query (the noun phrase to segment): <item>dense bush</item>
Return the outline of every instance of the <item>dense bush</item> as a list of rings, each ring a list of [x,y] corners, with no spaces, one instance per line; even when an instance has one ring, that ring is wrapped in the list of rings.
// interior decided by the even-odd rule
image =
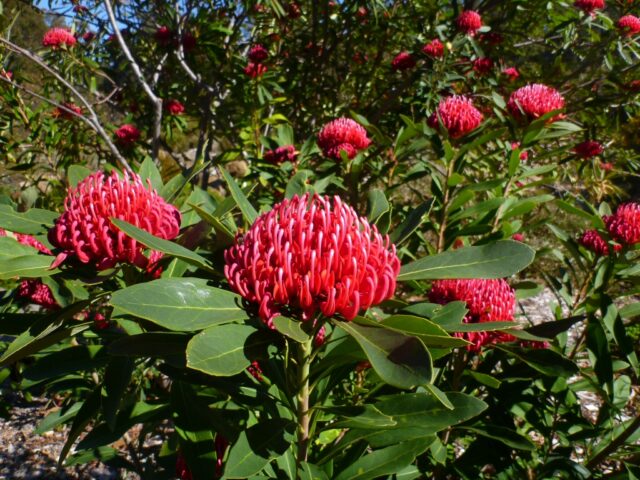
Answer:
[[[97,459],[151,478],[401,478],[636,478],[640,473],[638,386],[638,245],[640,241],[640,204],[633,202],[639,166],[639,105],[640,11],[634,1],[571,1],[277,2],[105,2],[49,2],[46,13],[18,2],[2,2],[0,49],[0,141],[4,195],[0,197],[1,389],[54,397],[60,408],[40,421],[38,433],[68,424],[71,428],[59,462],[80,463]],[[546,288],[553,292],[552,321],[533,325],[519,303]],[[164,434],[156,461],[140,463],[137,452],[148,436]],[[596,399],[588,416],[582,403],[586,396]],[[127,452],[112,445],[123,437]]]

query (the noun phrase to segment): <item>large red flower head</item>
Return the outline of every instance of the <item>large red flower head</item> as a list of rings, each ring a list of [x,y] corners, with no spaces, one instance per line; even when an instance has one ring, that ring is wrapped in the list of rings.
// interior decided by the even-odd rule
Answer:
[[[80,262],[94,266],[100,270],[110,268],[120,262],[134,264],[143,268],[148,267],[152,260],[157,260],[159,254],[152,255],[152,259],[148,258],[143,255],[144,246],[115,227],[111,222],[111,218],[121,219],[163,239],[171,240],[179,234],[181,215],[177,208],[167,203],[149,186],[145,186],[138,175],[125,173],[122,179],[114,171],[108,178],[101,171],[82,180],[75,188],[69,188],[64,204],[64,211],[49,232],[49,242],[61,250],[55,263],[60,263],[68,257],[74,257]]]
[[[339,314],[346,320],[352,320],[359,311],[380,303],[394,295],[400,264],[394,245],[363,217],[359,217],[353,208],[343,203],[339,197],[305,196],[279,202],[271,211],[260,216],[244,236],[238,239],[237,244],[225,252],[225,275],[232,288],[247,300],[259,304],[259,315],[269,325],[272,318],[280,314],[294,315],[309,321],[319,312],[328,317]]]
[[[269,163],[274,164],[280,164],[286,161],[295,162],[297,155],[294,145],[285,145],[287,146],[282,146],[275,149],[266,151],[263,156],[264,160]]]
[[[423,46],[422,51],[427,56],[434,58],[439,58],[443,57],[444,53],[444,46],[439,39],[434,39],[428,43]]]
[[[52,114],[54,118],[60,118],[66,120],[72,120],[76,118],[76,115],[73,114],[82,115],[82,108],[70,102],[62,103],[63,108],[56,107]]]
[[[134,125],[130,124],[124,124],[116,130],[115,135],[119,144],[125,147],[129,147],[139,140],[141,134],[139,130]]]
[[[244,73],[248,76],[252,78],[260,77],[269,70],[266,65],[260,63],[256,63],[250,62],[244,69]]]
[[[595,10],[600,10],[605,8],[605,0],[577,0],[574,2],[574,6],[582,10],[586,13],[593,15]]]
[[[519,120],[525,119],[532,121],[550,112],[564,108],[565,102],[561,94],[553,88],[542,84],[530,84],[520,88],[512,93],[507,104],[507,108],[513,117]],[[564,115],[559,114],[548,120],[551,122],[564,118]]]
[[[262,44],[257,44],[252,47],[249,51],[247,56],[250,61],[254,63],[261,63],[268,58],[269,55],[267,50]]]
[[[629,245],[640,243],[640,204],[631,202],[619,206],[614,215],[606,216],[603,218],[606,226],[611,238],[622,244]]]
[[[164,109],[171,115],[180,115],[184,113],[185,109],[183,104],[177,100],[173,99],[168,99],[164,101]]]
[[[587,140],[578,144],[574,147],[573,151],[579,158],[584,159],[588,159],[602,154],[605,148],[599,142],[591,140]]]
[[[456,21],[458,30],[462,32],[473,37],[482,26],[482,19],[480,15],[475,11],[471,10],[466,10],[461,12]]]
[[[486,57],[482,57],[474,60],[472,66],[473,64],[473,71],[477,73],[477,74],[481,76],[489,74],[493,68],[494,64],[493,59]]]
[[[318,144],[324,155],[335,160],[341,160],[341,151],[345,151],[349,159],[354,158],[358,152],[365,149],[371,144],[371,140],[367,136],[366,129],[352,119],[342,117],[334,120],[324,125],[318,135]]]
[[[401,52],[392,60],[391,65],[392,69],[396,71],[402,71],[411,69],[416,66],[416,61],[414,57],[410,53],[406,52]]]
[[[617,23],[617,26],[621,33],[627,36],[632,36],[640,33],[640,18],[633,15],[627,15],[620,18]]]
[[[55,27],[47,31],[44,36],[41,44],[45,47],[50,47],[55,50],[63,46],[69,47],[73,47],[76,43],[76,38],[68,29]]]
[[[599,256],[605,256],[609,254],[609,246],[606,241],[597,230],[592,229],[584,232],[579,239],[579,243],[587,249],[595,253]],[[615,243],[614,247],[614,251],[617,252],[621,249],[621,245]]]
[[[433,282],[429,297],[429,301],[443,305],[455,301],[462,301],[466,303],[468,312],[464,320],[465,323],[478,323],[502,321],[513,322],[516,304],[514,292],[504,279],[460,279],[458,280],[438,280]],[[515,337],[509,334],[493,331],[469,332],[458,333],[454,335],[472,343],[467,348],[471,351],[479,351],[483,345],[515,341]]]
[[[482,113],[474,107],[473,103],[470,99],[463,96],[454,95],[441,100],[435,112],[429,118],[427,122],[432,128],[438,128],[440,124],[448,131],[450,137],[455,138],[459,138],[475,130],[481,123],[483,119]]]
[[[17,297],[27,300],[28,302],[42,306],[45,310],[54,310],[60,308],[60,306],[53,296],[50,288],[39,280],[35,279],[28,280],[25,280],[21,282],[16,291]]]

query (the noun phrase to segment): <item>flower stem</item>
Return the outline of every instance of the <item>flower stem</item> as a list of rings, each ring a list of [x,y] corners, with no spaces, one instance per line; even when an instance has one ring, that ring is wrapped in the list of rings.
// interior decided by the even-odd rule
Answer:
[[[309,441],[309,435],[310,417],[309,406],[310,386],[309,379],[313,341],[313,336],[309,340],[298,344],[297,348],[298,360],[298,383],[297,406],[297,445],[298,449],[297,454],[297,462],[298,470],[301,463],[307,460]]]

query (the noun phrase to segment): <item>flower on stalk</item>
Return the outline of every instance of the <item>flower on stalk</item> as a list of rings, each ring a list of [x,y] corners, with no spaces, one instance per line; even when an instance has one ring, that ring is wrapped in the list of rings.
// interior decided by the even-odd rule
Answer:
[[[252,47],[249,51],[247,56],[250,61],[254,63],[261,63],[268,58],[269,55],[267,50],[262,44],[257,44]]]
[[[584,232],[580,237],[579,242],[582,246],[600,256],[604,256],[609,255],[610,249],[606,241],[597,230],[593,229]],[[614,251],[617,252],[621,250],[622,246],[618,244],[614,244]]]
[[[269,70],[266,65],[260,63],[256,63],[250,62],[244,69],[244,73],[248,76],[252,78],[260,77]]]
[[[444,55],[444,46],[439,39],[434,39],[428,43],[423,46],[422,51],[427,56],[434,58],[442,58]]]
[[[166,26],[161,26],[156,29],[155,36],[156,41],[160,46],[165,47],[169,46],[173,41],[174,36],[174,32],[170,28]]]
[[[175,116],[183,114],[185,110],[185,108],[183,104],[177,100],[173,99],[168,99],[164,101],[164,107],[165,111],[171,115],[175,115]]]
[[[66,120],[71,120],[75,119],[77,115],[82,115],[82,108],[73,103],[69,102],[66,102],[61,105],[66,108],[65,109],[58,107],[55,108],[52,114],[53,118],[60,118]],[[70,110],[74,113],[67,111]]]
[[[225,251],[225,275],[232,289],[248,301],[257,304],[259,317],[268,325],[272,326],[272,319],[280,314],[295,316],[303,320],[313,320],[317,312],[329,318],[337,314],[348,321],[353,319],[358,313],[389,298],[394,294],[400,265],[394,245],[363,217],[359,217],[353,208],[343,203],[339,196],[325,197],[304,195],[280,202],[270,211],[259,216],[245,235],[238,238],[235,245]]]
[[[394,71],[403,71],[408,70],[414,68],[416,64],[416,59],[409,53],[404,51],[395,56],[391,63],[391,66]]]
[[[508,67],[503,70],[502,73],[504,75],[511,81],[515,81],[516,79],[520,77],[520,74],[516,67]]]
[[[151,187],[149,182],[146,187],[138,175],[125,173],[120,179],[115,171],[108,177],[101,172],[88,176],[74,188],[69,188],[64,203],[64,211],[50,231],[48,237],[51,244],[61,250],[53,265],[57,265],[70,257],[101,270],[113,267],[119,263],[127,263],[146,268],[158,259],[158,253],[148,258],[143,253],[145,247],[114,226],[109,219],[114,218],[123,220],[160,238],[170,240],[179,234],[181,216],[179,210],[172,205],[167,203]]]
[[[595,15],[595,10],[600,10],[605,8],[605,0],[577,0],[574,2],[574,6],[582,10],[588,14]]]
[[[629,37],[640,33],[640,18],[633,15],[625,15],[618,20],[617,25],[618,28],[622,34]]]
[[[329,158],[340,161],[342,157],[340,152],[344,151],[349,159],[354,158],[358,152],[365,149],[371,144],[371,140],[367,136],[366,129],[352,119],[342,117],[334,120],[324,125],[318,135],[318,144],[324,155]]]
[[[611,238],[624,245],[632,245],[640,243],[640,204],[632,202],[619,205],[614,215],[605,216],[603,219]]]
[[[117,141],[121,146],[125,147],[129,147],[139,140],[141,134],[139,130],[134,125],[130,124],[124,124],[116,130],[115,134]]]
[[[458,279],[456,280],[437,280],[433,282],[429,295],[429,301],[443,305],[455,301],[462,301],[466,303],[468,312],[464,319],[464,323],[480,323],[501,321],[514,322],[515,308],[516,304],[514,291],[504,279]],[[457,337],[468,341],[472,344],[467,346],[467,350],[478,352],[484,345],[516,341],[515,337],[509,334],[496,331],[482,331],[480,332],[460,332],[453,334]]]
[[[481,57],[483,58],[478,58],[473,61],[473,69],[478,75],[483,76],[489,74],[493,68],[494,63],[492,59],[487,57]]]
[[[21,282],[17,289],[16,294],[19,298],[27,299],[31,303],[39,305],[48,310],[54,310],[60,308],[60,306],[53,296],[53,295],[49,287],[40,280],[36,279],[29,279]]]
[[[576,154],[578,158],[587,159],[603,154],[604,148],[601,143],[591,140],[587,140],[575,146],[572,151]]]
[[[550,112],[564,108],[565,102],[561,94],[553,88],[542,84],[530,84],[516,90],[511,95],[507,104],[507,108],[513,117],[518,120],[525,120],[532,121]],[[565,117],[563,114],[559,114],[548,120],[548,122],[553,122]]]
[[[266,162],[273,164],[280,164],[286,161],[295,162],[297,155],[294,145],[285,145],[287,146],[282,146],[275,149],[269,150],[264,153],[263,158]]]
[[[480,15],[475,11],[471,10],[466,10],[461,12],[456,21],[458,30],[462,32],[473,37],[482,26],[482,19]]]
[[[430,127],[434,128],[438,128],[440,124],[448,131],[450,137],[456,139],[468,134],[480,126],[483,119],[483,115],[479,110],[475,108],[471,99],[463,96],[454,95],[441,100],[435,112],[432,113],[427,122]]]
[[[54,27],[49,30],[45,33],[41,44],[45,47],[49,47],[56,50],[64,46],[71,48],[76,44],[76,39],[74,35],[68,30],[64,28]]]

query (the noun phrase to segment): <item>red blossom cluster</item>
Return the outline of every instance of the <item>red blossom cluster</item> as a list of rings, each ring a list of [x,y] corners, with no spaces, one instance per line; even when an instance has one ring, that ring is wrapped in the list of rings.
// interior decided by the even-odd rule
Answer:
[[[366,129],[352,119],[342,117],[334,120],[324,125],[318,135],[318,144],[324,155],[329,158],[340,161],[341,159],[341,152],[344,151],[349,159],[354,158],[358,152],[365,149],[371,144],[371,140],[367,136]]]
[[[471,10],[466,10],[461,12],[457,19],[456,23],[459,31],[468,35],[474,36],[481,27],[482,29],[482,19],[478,12]]]
[[[70,48],[74,46],[77,42],[75,37],[69,30],[64,28],[54,27],[49,30],[45,33],[41,44],[45,47],[49,47],[56,50],[64,46]]]
[[[157,254],[152,258],[143,255],[144,246],[115,227],[111,222],[111,217],[123,220],[158,237],[169,240],[175,238],[179,234],[181,215],[177,208],[165,202],[149,185],[145,186],[139,176],[125,173],[122,179],[114,172],[107,178],[101,171],[86,178],[75,187],[69,189],[64,202],[64,211],[49,232],[49,242],[61,251],[54,264],[60,264],[68,258],[72,258],[101,270],[111,268],[120,262],[133,264],[145,269],[159,258]]]
[[[428,43],[423,46],[422,51],[424,54],[432,58],[442,58],[444,55],[444,46],[439,39],[434,39]]]
[[[402,52],[395,56],[391,63],[391,66],[394,71],[403,71],[411,69],[415,67],[416,61],[414,57],[408,52]]]
[[[604,152],[604,148],[601,143],[591,140],[587,140],[576,145],[573,149],[573,152],[578,156],[576,157],[583,159],[588,159],[600,155]]]
[[[478,75],[483,76],[488,74],[492,71],[494,64],[493,59],[486,57],[482,57],[474,60],[472,64],[473,68],[473,71],[477,73]]]
[[[115,131],[115,135],[118,142],[121,146],[125,147],[129,147],[139,140],[141,134],[139,130],[134,125],[130,124],[124,124]]]
[[[280,314],[292,315],[303,320],[313,320],[317,312],[329,318],[337,314],[346,320],[352,320],[358,313],[391,297],[394,293],[400,265],[394,245],[363,217],[359,217],[353,208],[343,203],[339,197],[305,196],[279,202],[270,212],[260,215],[244,236],[238,238],[236,244],[225,252],[225,275],[232,289],[250,302],[258,304],[258,312],[263,321],[269,325],[274,317]]]
[[[247,55],[249,62],[244,69],[244,73],[251,78],[256,78],[261,76],[268,71],[268,67],[262,63],[268,58],[268,50],[263,46],[259,44],[252,47]]]
[[[594,15],[595,10],[600,10],[605,8],[605,0],[576,0],[574,3],[575,7],[580,9],[589,14]]]
[[[579,243],[587,249],[599,256],[604,256],[609,255],[610,250],[607,242],[597,230],[592,229],[584,232],[579,239]],[[617,252],[623,247],[618,244],[614,244],[614,251]]]
[[[285,145],[287,146],[282,146],[275,149],[269,150],[264,153],[263,158],[266,162],[273,164],[280,164],[286,161],[295,162],[297,155],[294,145]]]
[[[459,138],[470,133],[474,130],[479,127],[483,119],[482,113],[474,107],[473,102],[468,97],[454,95],[441,100],[436,110],[429,118],[427,122],[430,127],[437,128],[441,125],[447,130],[451,138]]]
[[[624,245],[631,246],[640,243],[640,204],[632,202],[628,202],[619,206],[614,214],[603,218],[609,234],[612,239]]]
[[[71,120],[75,119],[77,115],[82,115],[82,108],[73,103],[69,102],[66,102],[61,105],[65,108],[56,107],[51,115],[55,118],[60,118],[66,120]]]
[[[514,81],[518,79],[520,76],[520,74],[516,67],[506,67],[502,72],[502,74],[506,76],[510,81]]]
[[[261,63],[265,61],[269,55],[267,50],[262,44],[257,44],[252,47],[247,55],[248,59],[252,62],[257,63]]]
[[[551,87],[541,84],[530,84],[520,88],[512,93],[507,104],[507,108],[511,115],[518,120],[525,120],[532,121],[553,111],[563,109],[565,104],[564,99],[558,91]],[[559,114],[548,120],[550,122],[556,121],[564,118],[564,114]]]
[[[626,36],[633,36],[640,33],[640,18],[633,15],[626,15],[618,19],[617,26],[621,33]]]
[[[165,111],[174,116],[180,115],[184,113],[185,109],[184,105],[176,99],[168,99],[164,101],[163,107]]]

